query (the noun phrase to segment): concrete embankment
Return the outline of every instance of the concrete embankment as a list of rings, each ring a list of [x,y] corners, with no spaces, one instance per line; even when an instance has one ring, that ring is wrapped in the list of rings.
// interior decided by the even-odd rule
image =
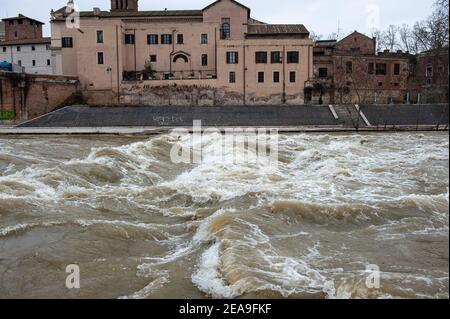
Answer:
[[[307,106],[303,105],[295,106],[258,106],[194,107],[176,106],[156,107],[152,106],[144,107],[116,107],[112,106],[106,107],[69,106],[12,128],[0,128],[0,134],[156,134],[167,131],[175,127],[181,127],[192,128],[193,120],[201,120],[202,128],[213,127],[219,127],[223,129],[230,127],[267,127],[276,128],[282,132],[317,132],[411,130],[447,130],[449,123],[449,107],[447,103],[437,105],[370,105],[358,107],[353,105],[345,106]]]

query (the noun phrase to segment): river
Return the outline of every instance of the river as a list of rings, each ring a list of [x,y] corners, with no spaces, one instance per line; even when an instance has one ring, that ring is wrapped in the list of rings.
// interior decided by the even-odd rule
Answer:
[[[151,137],[89,136],[54,136],[0,137],[0,298],[449,298],[449,133],[429,133],[327,134],[287,134],[278,136],[278,160],[276,170],[267,162],[238,163],[214,154],[222,142],[221,134],[208,134],[203,141],[203,161],[195,164],[174,164],[170,159],[170,151],[178,140],[170,134]],[[66,284],[66,266],[76,264],[80,270],[80,289],[67,289]],[[379,287],[367,285],[367,278],[374,274],[378,275]]]

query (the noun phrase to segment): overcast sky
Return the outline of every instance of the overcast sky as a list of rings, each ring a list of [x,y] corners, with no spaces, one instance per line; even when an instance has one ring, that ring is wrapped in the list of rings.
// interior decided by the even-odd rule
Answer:
[[[431,14],[434,0],[304,0],[242,0],[241,3],[251,8],[253,18],[269,23],[302,23],[310,30],[327,38],[329,34],[337,32],[338,24],[344,34],[357,30],[369,34],[373,27],[385,28],[391,24],[401,25],[405,23],[412,24],[416,21],[424,19]],[[68,0],[2,0],[0,11],[1,17],[17,16],[18,12],[46,23],[44,30],[45,36],[50,36],[49,19],[50,10],[60,8],[66,4]],[[202,9],[214,0],[139,0],[140,10],[189,9]],[[74,0],[81,11],[90,10],[94,7],[99,7],[103,10],[109,10],[110,0]]]

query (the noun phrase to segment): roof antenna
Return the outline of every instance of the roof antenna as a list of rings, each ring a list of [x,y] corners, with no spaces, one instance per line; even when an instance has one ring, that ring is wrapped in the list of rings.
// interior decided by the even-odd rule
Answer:
[[[336,36],[337,40],[340,40],[341,36],[341,32],[342,30],[340,26],[340,20],[338,17],[338,25],[337,34]]]

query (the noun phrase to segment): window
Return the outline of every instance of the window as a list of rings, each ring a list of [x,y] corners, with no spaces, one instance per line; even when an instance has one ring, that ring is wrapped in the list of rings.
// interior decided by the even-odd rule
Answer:
[[[201,34],[201,44],[208,44],[208,34]]]
[[[279,51],[273,51],[275,52],[271,52],[271,63],[282,63],[281,54],[281,52]]]
[[[266,64],[267,62],[267,52],[256,52],[255,55],[255,63],[260,64]]]
[[[36,61],[34,60],[32,60],[32,65],[33,67],[36,66]]]
[[[154,34],[151,34],[147,35],[147,43],[150,45],[157,45],[158,43],[158,35]]]
[[[236,81],[236,73],[234,72],[230,72],[229,75],[229,83],[235,83]]]
[[[227,52],[226,59],[227,60],[227,64],[238,64],[238,52]]]
[[[428,66],[426,69],[426,77],[433,77],[433,68],[432,66]]]
[[[368,73],[370,74],[374,74],[374,63],[369,63],[368,66]]]
[[[63,37],[62,40],[62,48],[72,48],[73,46],[73,39],[70,37]]]
[[[353,63],[351,61],[347,61],[346,64],[346,73],[349,74],[353,73]]]
[[[376,75],[386,75],[387,71],[387,65],[382,63],[378,64],[376,64]]]
[[[22,66],[22,61],[20,60],[18,60],[18,65],[21,66]]]
[[[172,44],[172,35],[170,34],[165,34],[161,35],[161,44]]]
[[[378,85],[380,87],[384,86],[383,85],[383,82],[379,82]]]
[[[21,25],[23,24],[23,20],[18,20],[18,24]]]
[[[17,46],[16,50],[17,48],[17,52],[21,52],[21,47],[19,46]]]
[[[291,83],[295,83],[296,81],[296,73],[295,71],[291,71],[289,77],[290,77],[290,81]]]
[[[182,34],[177,34],[177,44],[184,44],[184,35]]]
[[[280,81],[280,72],[274,72],[273,75],[273,82],[275,83],[279,83]]]
[[[226,22],[222,23],[221,38],[224,39],[229,39],[231,35],[231,31],[230,24],[227,20]]]
[[[287,52],[287,63],[299,63],[299,52],[297,51],[291,51]]]
[[[328,68],[319,68],[319,78],[324,78],[328,77]]]
[[[258,83],[264,83],[264,72],[258,72]]]
[[[7,50],[7,48],[5,47],[3,47],[3,52],[6,52]]]
[[[103,43],[103,31],[97,31],[97,43]]]
[[[133,34],[125,34],[125,44],[135,44],[135,35]]]
[[[426,84],[428,85],[432,85],[432,80],[433,79],[429,78],[426,80]]]
[[[400,75],[400,64],[394,64],[394,75]]]
[[[49,59],[47,59],[47,66],[50,66],[51,64],[51,60]]]
[[[150,62],[157,62],[157,55],[150,55],[150,59],[149,57]]]
[[[31,47],[32,51],[35,51],[36,49],[34,45]]]
[[[14,37],[17,38],[18,37],[18,33],[16,30],[14,33]]]
[[[97,63],[100,65],[104,64],[104,56],[103,52],[98,52],[97,55]]]
[[[46,50],[49,51],[51,50],[51,45],[47,44],[46,46]]]
[[[201,62],[202,66],[207,66],[208,64],[208,55],[206,54],[202,54],[201,58]]]

